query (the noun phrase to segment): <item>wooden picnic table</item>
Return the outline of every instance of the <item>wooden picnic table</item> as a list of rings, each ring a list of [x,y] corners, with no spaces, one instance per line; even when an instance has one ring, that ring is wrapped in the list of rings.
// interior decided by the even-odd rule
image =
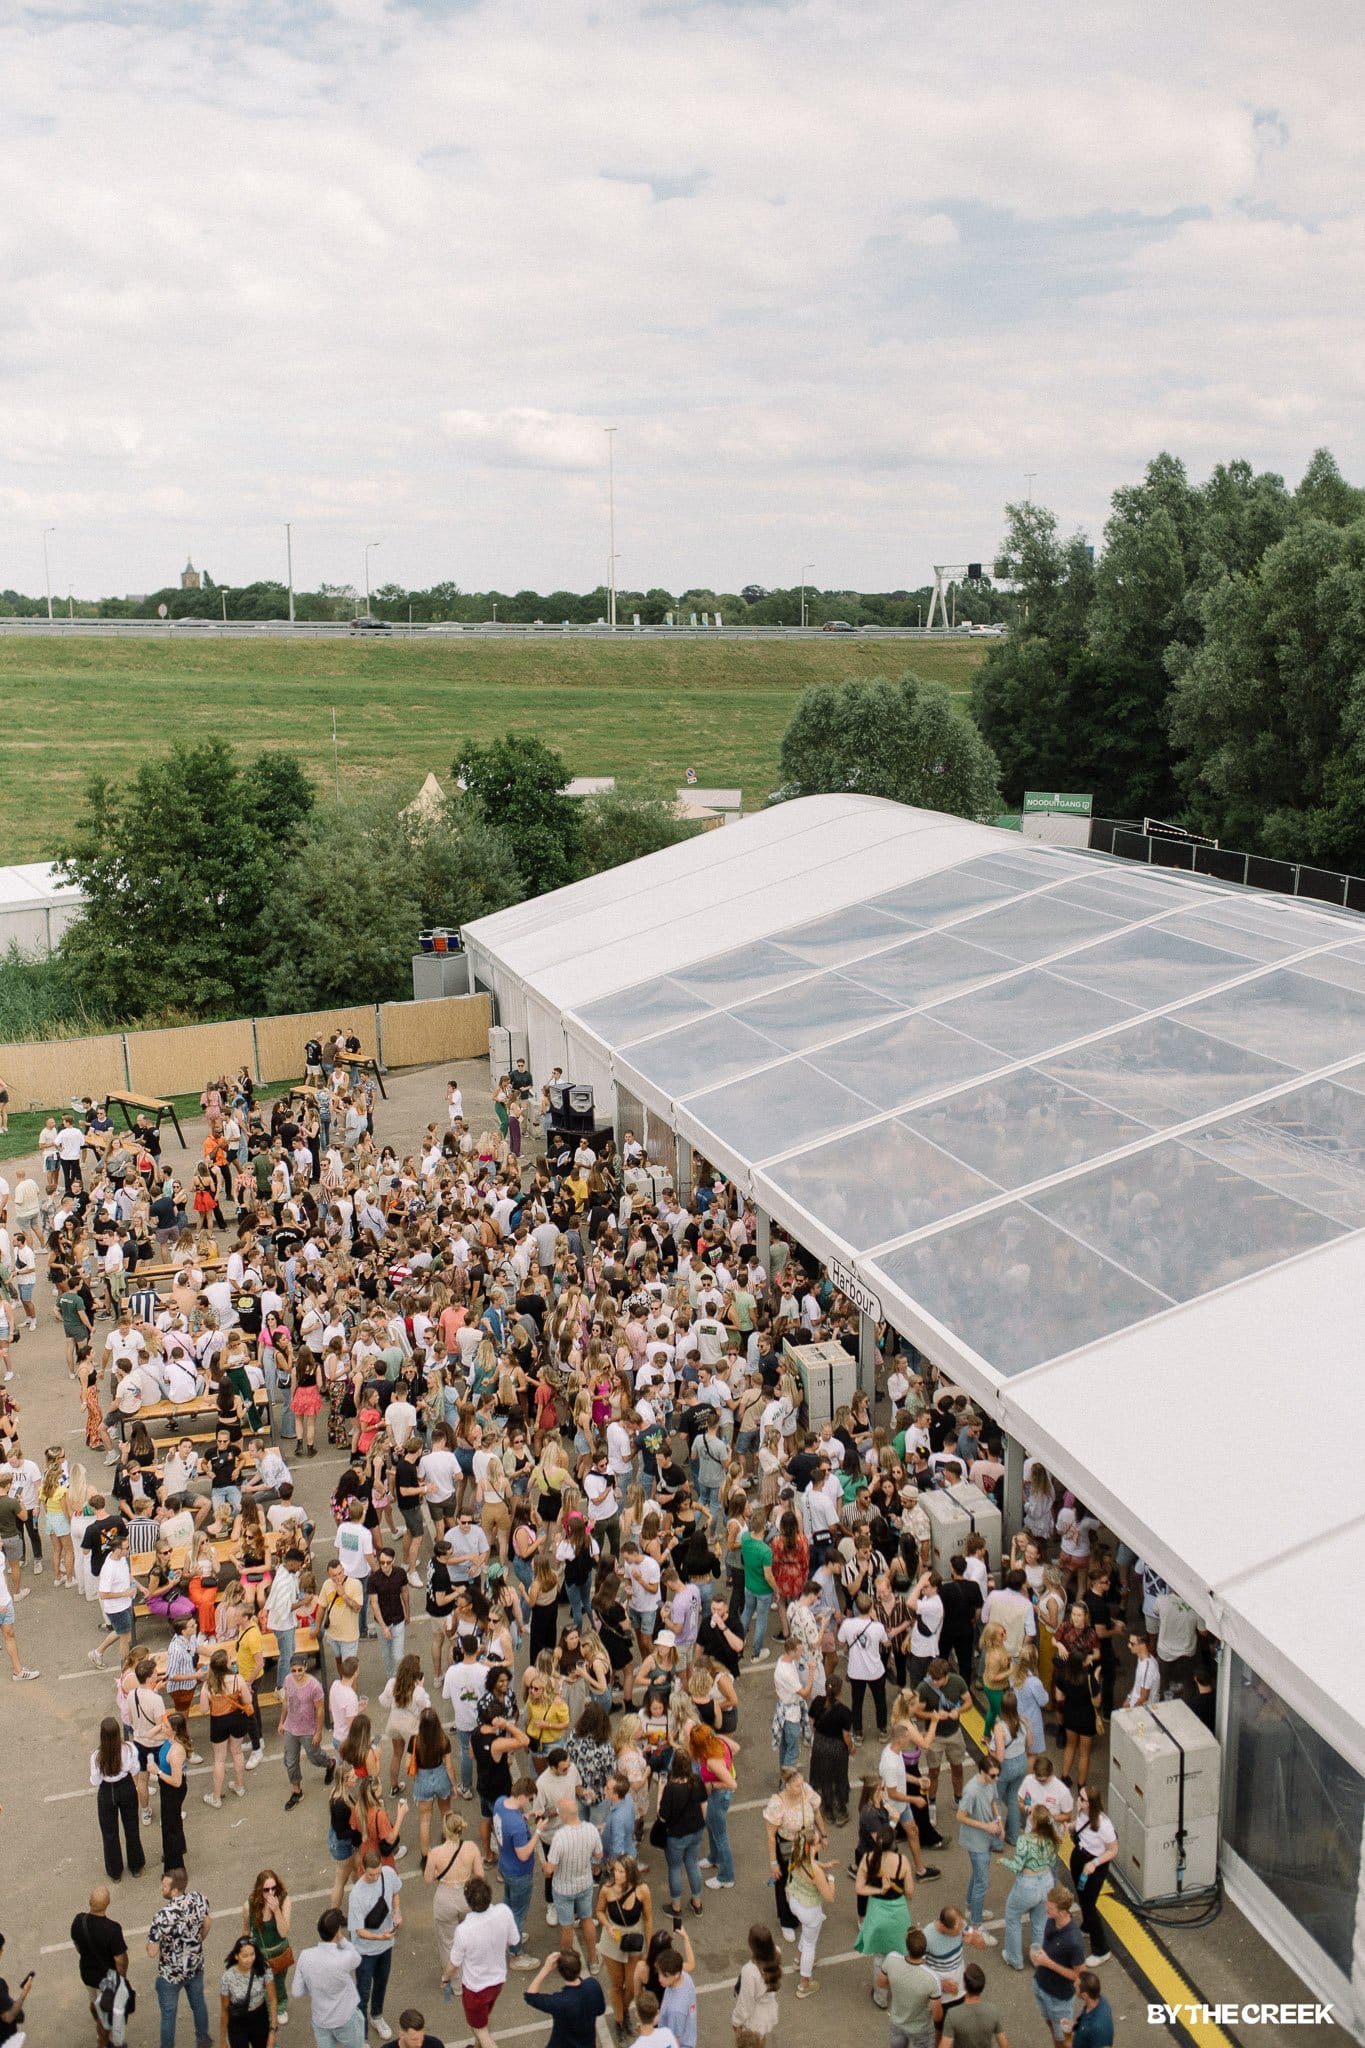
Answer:
[[[185,1267],[196,1267],[206,1273],[220,1271],[226,1267],[227,1255],[219,1253],[208,1255],[197,1252],[186,1256],[178,1262],[163,1260],[141,1262],[129,1277],[135,1291],[146,1281],[173,1281]]]
[[[108,1104],[119,1106],[127,1128],[130,1132],[136,1129],[134,1111],[141,1111],[155,1115],[156,1127],[159,1131],[163,1119],[169,1117],[183,1150],[187,1148],[174,1104],[171,1100],[122,1091],[109,1091],[105,1098]]]
[[[369,1071],[374,1074],[382,1097],[387,1101],[387,1094],[381,1062],[376,1055],[361,1052],[332,1055],[330,1064]]]

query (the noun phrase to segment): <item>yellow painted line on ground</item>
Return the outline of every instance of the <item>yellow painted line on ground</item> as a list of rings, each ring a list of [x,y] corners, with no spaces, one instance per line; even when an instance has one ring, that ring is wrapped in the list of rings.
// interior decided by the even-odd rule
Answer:
[[[1183,2008],[1176,2025],[1199,2048],[1236,2048],[1230,2036],[1214,2022],[1191,2016],[1202,2012],[1211,2002],[1199,1995],[1135,1913],[1107,1890],[1100,1899],[1100,1915],[1138,1974],[1147,1980],[1158,1999],[1168,2006]],[[984,1718],[974,1706],[961,1715],[961,1728],[979,1750],[985,1751]]]

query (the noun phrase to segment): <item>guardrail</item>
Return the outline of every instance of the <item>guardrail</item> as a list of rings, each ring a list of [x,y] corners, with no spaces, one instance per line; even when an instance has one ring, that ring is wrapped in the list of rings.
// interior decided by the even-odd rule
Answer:
[[[356,628],[347,622],[310,622],[222,620],[45,619],[0,617],[0,634],[45,637],[169,637],[188,641],[209,637],[351,638],[378,642],[393,639],[590,639],[630,643],[646,639],[721,640],[960,640],[999,637],[972,631],[969,627],[935,628],[865,625],[847,633],[829,634],[820,626],[797,627],[724,625],[717,627],[618,624],[617,628],[580,624],[391,622],[384,629]]]

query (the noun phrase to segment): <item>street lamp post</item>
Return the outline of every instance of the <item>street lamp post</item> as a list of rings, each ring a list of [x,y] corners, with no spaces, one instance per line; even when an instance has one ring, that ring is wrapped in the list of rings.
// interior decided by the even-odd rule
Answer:
[[[613,426],[604,429],[608,442],[609,488],[609,564],[608,623],[610,628],[615,629],[617,621],[616,610],[616,554],[614,546],[614,437],[618,429]]]
[[[48,543],[48,535],[56,530],[55,525],[43,528],[43,550],[46,594],[47,614],[50,623],[53,618],[53,609],[50,574]]]
[[[381,544],[377,540],[366,544],[365,554],[366,617],[371,616],[370,556],[371,552]]]
[[[806,591],[806,577],[809,570],[813,569],[814,563],[802,565],[801,573],[800,625],[803,630],[807,622]]]
[[[295,622],[295,603],[292,570],[292,534],[291,523],[285,522],[286,537],[289,616],[291,627]]]

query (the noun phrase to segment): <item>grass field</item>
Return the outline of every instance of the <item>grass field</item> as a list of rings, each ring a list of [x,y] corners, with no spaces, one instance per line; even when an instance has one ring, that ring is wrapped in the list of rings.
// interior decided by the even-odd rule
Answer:
[[[773,642],[505,642],[198,641],[186,638],[0,640],[0,700],[6,711],[0,750],[0,864],[48,858],[79,803],[82,778],[95,765],[118,777],[176,740],[220,736],[249,751],[268,746],[295,751],[320,784],[332,778],[331,716],[336,711],[342,783],[410,776],[415,786],[430,768],[445,780],[457,741],[531,732],[561,752],[573,774],[615,775],[625,784],[666,794],[683,785],[689,766],[703,785],[740,786],[751,809],[777,784],[779,743],[799,691],[810,682],[914,672],[964,692],[983,653],[978,643]]]

